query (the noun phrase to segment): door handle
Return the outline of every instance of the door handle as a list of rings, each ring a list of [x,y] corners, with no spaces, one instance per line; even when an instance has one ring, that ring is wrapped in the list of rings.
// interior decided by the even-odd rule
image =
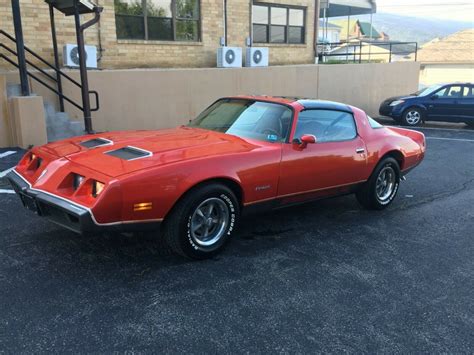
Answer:
[[[357,148],[356,151],[357,154],[360,154],[365,153],[365,149],[363,148]]]

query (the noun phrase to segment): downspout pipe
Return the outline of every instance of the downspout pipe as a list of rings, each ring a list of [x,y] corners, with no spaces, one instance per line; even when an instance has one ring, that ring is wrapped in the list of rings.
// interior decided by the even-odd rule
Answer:
[[[227,8],[227,0],[223,0],[223,12],[224,30],[224,46],[227,46],[228,44],[228,27]]]
[[[318,50],[317,46],[319,29],[320,6],[320,0],[315,0],[314,17],[314,31],[313,38],[314,54],[315,62],[317,61],[318,55]]]
[[[78,6],[78,0],[74,0],[75,11],[74,15],[75,21],[77,42],[79,58],[79,65],[81,81],[81,90],[83,107],[85,131],[89,134],[93,133],[90,103],[88,79],[86,63],[86,58],[84,36],[84,31],[91,26],[97,23],[100,19],[100,14],[104,8],[98,7],[95,8],[95,14],[94,18],[81,25],[80,20],[80,16]]]

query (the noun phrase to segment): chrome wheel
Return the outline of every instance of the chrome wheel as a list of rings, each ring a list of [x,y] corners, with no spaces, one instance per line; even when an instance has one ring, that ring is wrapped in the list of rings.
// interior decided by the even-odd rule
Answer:
[[[190,229],[190,234],[194,242],[199,245],[204,247],[208,247],[218,242],[224,235],[230,221],[230,215],[229,208],[225,202],[219,198],[212,197],[202,202],[195,210],[191,218]]]
[[[406,118],[406,122],[410,125],[417,125],[421,120],[421,113],[416,110],[412,110],[408,111],[405,117]]]
[[[396,186],[396,173],[394,169],[390,166],[385,166],[380,172],[377,178],[376,183],[376,191],[377,197],[381,202],[385,202],[390,198],[394,191]]]

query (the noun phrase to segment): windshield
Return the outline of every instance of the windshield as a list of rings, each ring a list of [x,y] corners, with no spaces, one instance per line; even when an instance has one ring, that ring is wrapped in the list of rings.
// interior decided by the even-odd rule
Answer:
[[[436,91],[442,87],[441,85],[434,85],[422,89],[413,94],[415,96],[426,96]]]
[[[188,126],[200,128],[224,133],[234,135],[243,138],[248,138],[270,142],[284,142],[287,136],[292,116],[292,110],[283,105],[244,99],[224,99],[216,102],[202,113],[194,120],[190,122]]]

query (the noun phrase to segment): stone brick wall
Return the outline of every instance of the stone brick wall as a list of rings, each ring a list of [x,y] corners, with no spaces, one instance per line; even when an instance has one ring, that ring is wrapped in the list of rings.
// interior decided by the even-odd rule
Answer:
[[[95,2],[104,8],[100,23],[86,30],[86,44],[97,46],[100,51],[100,68],[107,69],[124,68],[191,67],[216,67],[216,54],[220,38],[224,33],[222,0],[201,0],[201,25],[202,41],[197,43],[129,40],[117,40],[115,24],[114,0],[99,0]],[[43,0],[21,0],[21,6],[25,44],[48,60],[53,61],[48,7]],[[267,3],[298,5],[307,7],[306,20],[306,45],[270,44],[270,65],[314,63],[313,44],[314,0],[268,0]],[[245,47],[245,40],[250,34],[250,8],[251,0],[228,0],[228,46]],[[60,48],[67,43],[75,43],[75,35],[73,19],[56,12],[57,35]],[[13,34],[11,7],[9,0],[0,0],[0,28]],[[0,60],[0,69],[13,69],[8,63]],[[92,16],[82,16],[84,22]]]

